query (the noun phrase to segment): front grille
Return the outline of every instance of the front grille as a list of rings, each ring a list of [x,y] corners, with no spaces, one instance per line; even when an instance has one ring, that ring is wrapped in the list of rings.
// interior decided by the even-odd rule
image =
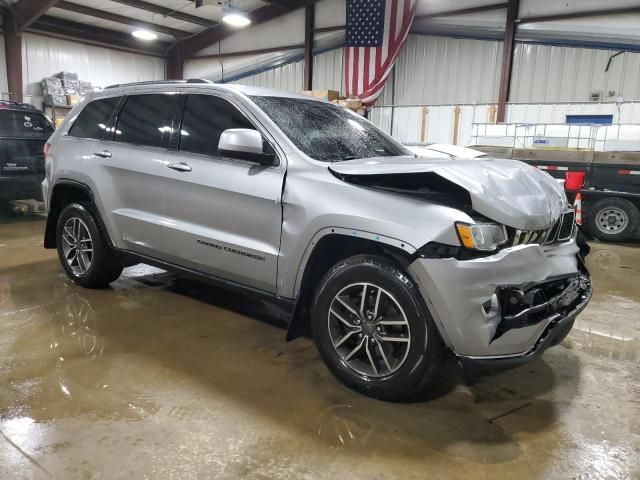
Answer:
[[[510,242],[512,246],[531,244],[550,244],[556,242],[561,242],[569,240],[572,235],[575,222],[575,211],[571,209],[562,214],[552,227],[548,229],[531,231],[515,229],[509,231]]]
[[[533,244],[540,244],[544,242],[547,237],[549,230],[541,230],[531,231],[519,230],[515,230],[512,240],[512,246],[520,245]]]
[[[573,232],[575,221],[575,213],[573,209],[564,213],[560,220],[560,224],[559,231],[557,237],[557,241],[565,241],[571,238]]]

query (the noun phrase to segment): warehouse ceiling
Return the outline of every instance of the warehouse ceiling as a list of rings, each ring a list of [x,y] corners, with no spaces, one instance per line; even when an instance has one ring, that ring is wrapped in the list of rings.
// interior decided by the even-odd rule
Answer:
[[[23,30],[64,38],[79,40],[89,43],[98,44],[157,55],[164,55],[169,46],[176,42],[219,26],[225,13],[225,8],[230,7],[248,14],[258,14],[267,7],[271,15],[284,14],[308,2],[292,0],[191,0],[0,0],[4,15],[17,10],[26,2],[30,8],[41,5],[43,14],[30,23]],[[152,42],[146,42],[132,38],[131,33],[141,29],[154,32],[158,37]]]
[[[0,6],[4,14],[28,9],[33,14],[21,30],[146,54],[165,56],[170,47],[179,43],[184,49],[184,57],[192,57],[197,52],[236,31],[221,24],[225,8],[230,6],[251,16],[255,24],[275,18],[314,1],[310,0],[0,0]],[[604,8],[601,0],[519,0],[516,40],[551,42],[564,39],[568,43],[640,48],[640,32],[637,28],[640,18],[640,8],[637,0],[609,0]],[[416,19],[411,32],[416,33],[491,39],[503,39],[506,19],[506,0],[435,0],[419,0]],[[152,31],[158,37],[153,41],[146,42],[132,37],[132,32],[142,29]],[[336,27],[344,23],[344,0],[335,0]],[[582,16],[586,12],[594,15]]]

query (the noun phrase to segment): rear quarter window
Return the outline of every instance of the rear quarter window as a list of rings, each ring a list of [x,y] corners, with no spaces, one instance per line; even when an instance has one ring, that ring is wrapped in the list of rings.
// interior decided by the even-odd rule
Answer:
[[[49,134],[53,132],[54,128],[42,114],[38,112],[22,111],[0,110],[0,136],[39,136],[45,134]]]

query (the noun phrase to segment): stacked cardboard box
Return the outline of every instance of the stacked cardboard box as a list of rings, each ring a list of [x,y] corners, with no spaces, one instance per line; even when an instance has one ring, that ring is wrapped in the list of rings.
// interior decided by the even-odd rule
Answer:
[[[90,82],[79,80],[78,93],[81,97],[93,91],[94,90],[92,85],[91,82]]]
[[[345,98],[340,96],[339,92],[332,90],[307,90],[300,93],[329,101],[334,104],[347,108],[361,115],[364,115],[365,111],[363,107],[361,99],[355,97]]]
[[[61,80],[64,91],[66,95],[78,95],[78,91],[79,85],[78,74],[74,73],[63,71],[55,75],[55,76]]]
[[[66,105],[67,99],[60,79],[53,77],[42,78],[41,85],[43,91],[44,103],[47,105],[59,106]]]
[[[349,98],[342,98],[332,102],[338,105],[351,110],[361,115],[365,115],[365,111],[362,102],[362,100],[356,97],[351,97]]]
[[[339,92],[332,90],[307,90],[300,92],[303,94],[313,96],[313,97],[328,101],[332,101],[337,100],[340,96]]]

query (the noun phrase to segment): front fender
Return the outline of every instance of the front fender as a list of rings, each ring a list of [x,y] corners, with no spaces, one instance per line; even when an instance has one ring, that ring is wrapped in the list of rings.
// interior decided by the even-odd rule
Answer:
[[[304,273],[315,247],[322,238],[331,235],[341,235],[347,237],[352,237],[379,243],[400,249],[410,255],[414,254],[418,248],[405,241],[380,234],[357,229],[349,229],[341,227],[327,227],[318,231],[310,240],[299,263],[299,267],[296,273],[294,286],[293,297],[298,299]]]

